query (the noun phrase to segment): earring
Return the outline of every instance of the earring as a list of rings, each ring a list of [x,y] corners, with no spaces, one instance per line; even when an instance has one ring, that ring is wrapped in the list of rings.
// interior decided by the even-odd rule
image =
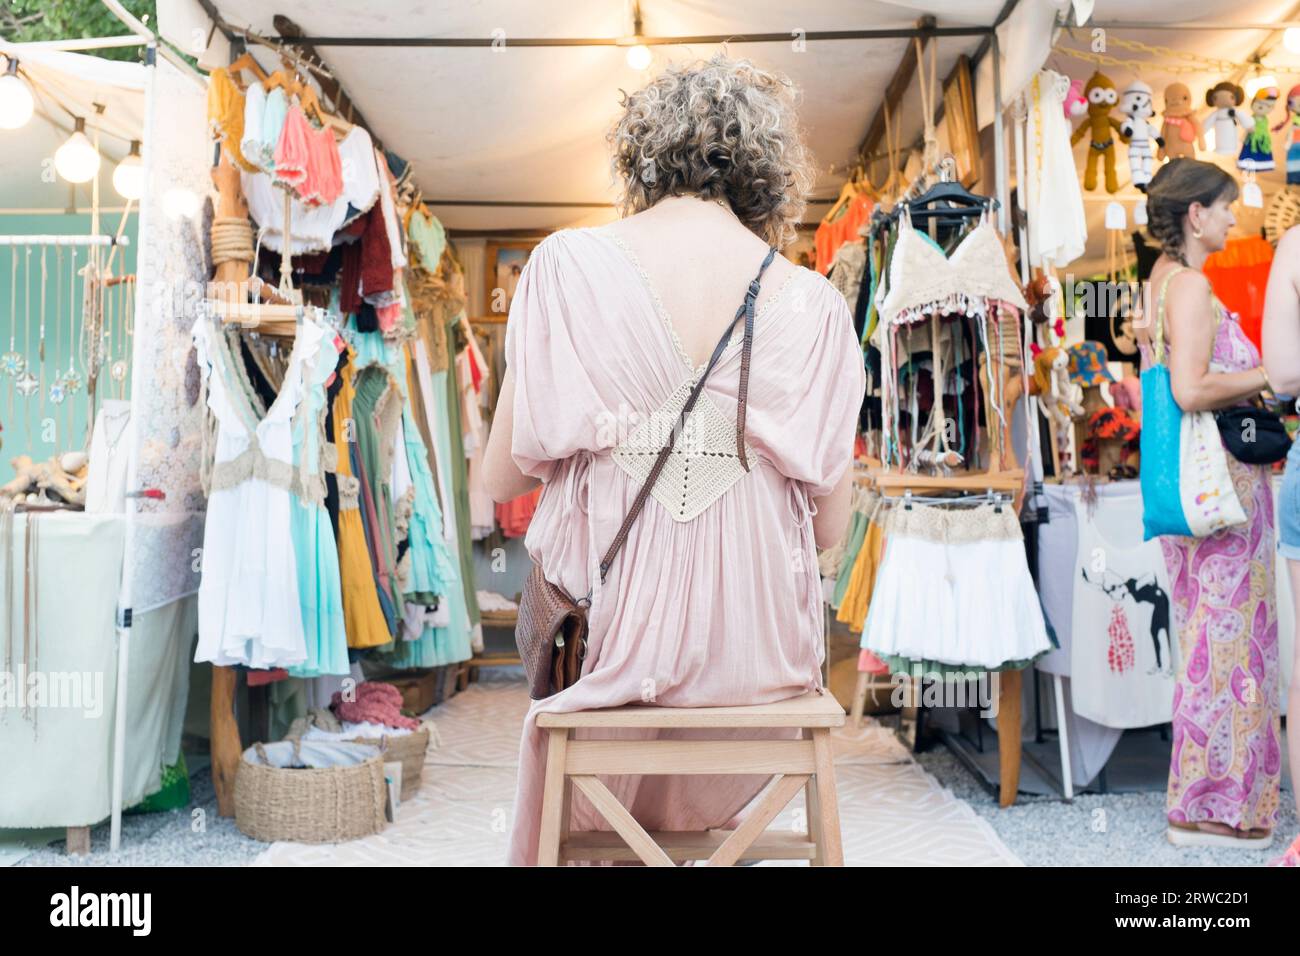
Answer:
[[[1193,228],[1192,233],[1193,237],[1199,240],[1199,239],[1203,238],[1203,231],[1199,229]]]

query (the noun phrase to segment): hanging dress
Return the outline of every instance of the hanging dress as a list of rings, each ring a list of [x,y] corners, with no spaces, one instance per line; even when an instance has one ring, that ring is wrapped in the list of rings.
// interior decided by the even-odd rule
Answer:
[[[306,658],[302,665],[288,669],[294,677],[316,677],[328,674],[343,675],[350,674],[337,545],[325,504],[325,487],[322,466],[325,449],[324,423],[327,381],[337,370],[339,341],[331,330],[326,332],[316,360],[304,373],[307,386],[293,423],[296,472],[290,526],[298,569],[298,591],[304,629]]]
[[[304,323],[294,341],[285,376],[275,401],[260,418],[250,399],[239,356],[232,353],[228,339],[208,318],[199,318],[192,331],[215,430],[213,460],[206,516],[199,599],[199,639],[194,660],[224,666],[240,664],[255,668],[285,667],[303,663],[307,656],[298,589],[298,571],[291,530],[292,492],[294,470],[292,418],[304,393],[304,370],[314,362],[326,333],[314,323]]]
[[[389,643],[393,637],[379,601],[360,511],[360,484],[351,467],[351,447],[355,442],[352,405],[354,392],[351,355],[348,365],[341,376],[342,386],[334,402],[334,446],[337,462],[335,472],[340,490],[338,546],[342,601],[348,646],[357,649],[373,647]]]

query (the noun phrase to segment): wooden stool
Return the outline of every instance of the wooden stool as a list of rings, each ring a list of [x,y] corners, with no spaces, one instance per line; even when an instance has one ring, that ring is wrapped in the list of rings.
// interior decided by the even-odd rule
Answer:
[[[671,866],[686,860],[706,860],[708,865],[732,865],[743,859],[808,859],[812,865],[843,866],[843,859],[829,728],[844,726],[845,713],[830,693],[812,693],[766,705],[702,708],[670,708],[635,705],[600,710],[538,715],[538,726],[549,731],[538,862],[543,867],[570,861],[641,861],[650,866]],[[777,780],[737,830],[646,832],[597,775],[774,774]],[[801,729],[801,740],[574,740],[573,730],[591,728]],[[568,832],[569,811],[573,786],[577,786],[612,827],[613,831]],[[767,832],[766,827],[802,788],[806,795],[808,820],[807,833]]]

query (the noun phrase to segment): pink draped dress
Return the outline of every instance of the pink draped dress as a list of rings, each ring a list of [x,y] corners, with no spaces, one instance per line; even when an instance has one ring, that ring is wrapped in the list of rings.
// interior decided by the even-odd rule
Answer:
[[[736,334],[708,381],[692,419],[700,416],[698,446],[683,445],[696,475],[686,485],[680,468],[672,482],[648,500],[602,586],[596,567],[641,485],[622,450],[659,445],[637,440],[639,424],[671,404],[696,374],[650,281],[628,248],[609,229],[581,229],[556,232],[533,251],[511,305],[505,351],[516,382],[512,455],[519,468],[546,483],[525,539],[528,552],[549,578],[577,598],[592,593],[590,646],[578,684],[531,707],[524,723],[508,862],[536,864],[546,754],[545,736],[535,725],[537,715],[649,702],[674,708],[768,703],[822,688],[823,612],[812,525],[813,498],[830,492],[851,463],[855,426],[865,388],[863,361],[845,300],[822,276],[797,268],[776,288],[766,279],[756,318],[746,428],[750,472],[739,470],[734,432],[741,338]],[[659,830],[697,830],[725,825],[763,788],[769,777],[627,776],[602,779],[645,828]],[[571,822],[574,830],[608,829],[584,795],[574,793]],[[730,456],[709,453],[709,420],[730,444]],[[647,731],[640,738],[688,735],[691,731]]]

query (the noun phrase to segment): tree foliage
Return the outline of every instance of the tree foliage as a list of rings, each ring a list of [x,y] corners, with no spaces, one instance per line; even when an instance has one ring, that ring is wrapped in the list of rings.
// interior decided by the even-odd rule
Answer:
[[[98,0],[0,0],[0,37],[13,42],[41,41],[80,38],[122,36],[130,31]],[[156,0],[121,0],[124,7],[152,28],[156,22]],[[140,58],[140,47],[128,47],[86,51],[107,58],[134,61]]]

